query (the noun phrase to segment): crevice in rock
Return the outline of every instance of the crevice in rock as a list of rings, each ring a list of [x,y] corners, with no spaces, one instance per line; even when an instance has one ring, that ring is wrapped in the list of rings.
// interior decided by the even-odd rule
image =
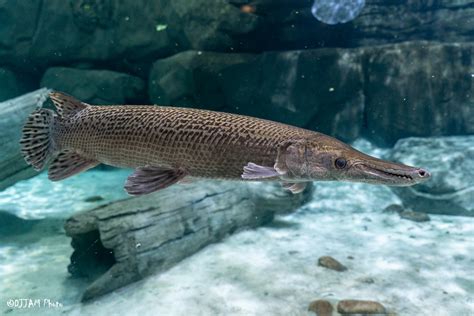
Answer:
[[[84,234],[76,235],[72,238],[71,244],[74,250],[73,254],[71,256],[71,262],[68,266],[68,270],[71,275],[75,277],[84,277],[92,279],[95,279],[103,274],[113,266],[116,262],[114,255],[113,250],[105,248],[102,243],[100,238],[100,234],[98,230],[94,230]]]

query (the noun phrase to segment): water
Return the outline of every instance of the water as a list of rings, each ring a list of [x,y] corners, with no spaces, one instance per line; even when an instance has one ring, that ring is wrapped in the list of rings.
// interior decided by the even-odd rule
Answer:
[[[473,45],[474,9],[472,0],[449,3],[418,1],[268,1],[140,0],[134,1],[0,2],[0,169],[0,315],[100,315],[105,314],[148,315],[317,315],[308,308],[314,300],[326,300],[336,311],[342,300],[378,301],[389,315],[474,315],[474,193],[473,163],[474,153]],[[58,182],[49,181],[47,171],[37,173],[24,163],[19,144],[23,124],[30,113],[39,107],[55,109],[47,99],[48,89],[58,90],[90,104],[156,104],[214,110],[274,120],[333,136],[371,156],[423,168],[432,173],[430,179],[414,186],[398,187],[360,183],[378,171],[373,169],[356,174],[353,153],[317,150],[300,139],[289,139],[288,151],[275,150],[277,168],[271,163],[255,169],[267,175],[289,168],[289,173],[314,171],[319,180],[329,173],[347,181],[312,181],[303,192],[293,195],[276,183],[218,181],[214,179],[180,178],[180,182],[150,195],[131,197],[123,188],[133,170],[100,166]],[[216,142],[207,149],[215,154],[204,158],[211,170],[220,154],[230,170],[233,159],[248,150],[244,147],[225,157],[228,148]],[[123,158],[130,153],[139,158],[143,144],[128,150],[125,145],[117,143],[108,149]],[[331,256],[347,268],[341,272],[317,264],[322,256]],[[144,123],[137,128],[158,143],[163,122],[149,131]],[[392,181],[419,181],[419,169],[410,169]],[[89,137],[104,137],[100,131],[81,129]],[[186,157],[189,162],[203,156],[199,149]],[[158,178],[176,173],[154,169]],[[183,152],[199,146],[197,138]],[[207,122],[204,127],[231,124]],[[384,170],[389,173],[399,173],[394,167]],[[154,183],[149,178],[137,186]],[[106,131],[119,132],[111,124]],[[178,131],[187,129],[183,120]],[[252,131],[240,137],[252,137]]]

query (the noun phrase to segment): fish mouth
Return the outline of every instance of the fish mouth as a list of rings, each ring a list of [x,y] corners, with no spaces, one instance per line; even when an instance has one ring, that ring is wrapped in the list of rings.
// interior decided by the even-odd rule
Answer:
[[[360,163],[357,167],[363,172],[364,182],[394,186],[411,186],[428,180],[432,175],[425,169],[408,166],[400,164],[390,163],[384,162],[384,164],[391,164],[390,167],[376,165],[364,163]]]

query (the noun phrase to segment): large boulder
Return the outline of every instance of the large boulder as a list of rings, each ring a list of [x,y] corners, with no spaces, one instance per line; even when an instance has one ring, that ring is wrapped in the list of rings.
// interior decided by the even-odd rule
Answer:
[[[406,206],[416,211],[437,214],[457,215],[474,216],[474,136],[453,136],[451,137],[425,138],[409,138],[399,140],[387,158],[411,165],[426,167],[431,173],[432,177],[429,181],[412,187],[402,188],[393,188]]]
[[[137,77],[128,74],[105,70],[91,70],[57,67],[47,69],[41,81],[41,86],[65,92],[74,96],[84,101],[94,104],[125,104],[130,103],[134,104],[147,102],[146,90],[146,86],[143,80]]]
[[[19,142],[21,138],[21,130],[29,114],[42,104],[46,100],[48,93],[48,89],[41,89],[11,100],[5,101],[0,103],[0,144],[2,144],[2,153],[0,156],[0,191],[20,180],[29,178],[37,174],[35,170],[26,164],[20,152],[20,146]]]
[[[433,136],[474,133],[474,86],[473,73],[468,69],[474,69],[474,61],[472,57],[474,50],[474,44],[440,44],[425,42],[410,42],[401,44],[368,48],[365,55],[366,61],[364,67],[366,78],[364,84],[366,96],[366,135],[380,145],[392,145],[400,138],[412,136]]]
[[[159,60],[154,63],[149,76],[149,95],[152,102],[161,105],[171,105],[224,110],[228,109],[228,103],[226,91],[223,91],[223,83],[226,78],[222,77],[224,72],[229,74],[230,70],[236,65],[242,64],[247,65],[258,57],[252,55],[238,54],[227,54],[197,51],[189,51],[180,53],[168,58]]]
[[[149,84],[149,92],[152,103],[164,105],[183,105],[216,109],[280,121],[299,126],[313,128],[349,140],[358,136],[362,122],[362,113],[364,100],[361,56],[358,51],[338,49],[322,49],[287,52],[274,52],[257,55],[212,53],[196,51],[186,52],[155,62],[150,73]]]

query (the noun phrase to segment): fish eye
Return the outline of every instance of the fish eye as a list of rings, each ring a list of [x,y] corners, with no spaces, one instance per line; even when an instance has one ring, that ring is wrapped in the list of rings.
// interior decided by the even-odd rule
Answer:
[[[339,169],[344,169],[346,167],[347,163],[346,159],[345,159],[341,157],[340,157],[335,160],[335,167]]]

